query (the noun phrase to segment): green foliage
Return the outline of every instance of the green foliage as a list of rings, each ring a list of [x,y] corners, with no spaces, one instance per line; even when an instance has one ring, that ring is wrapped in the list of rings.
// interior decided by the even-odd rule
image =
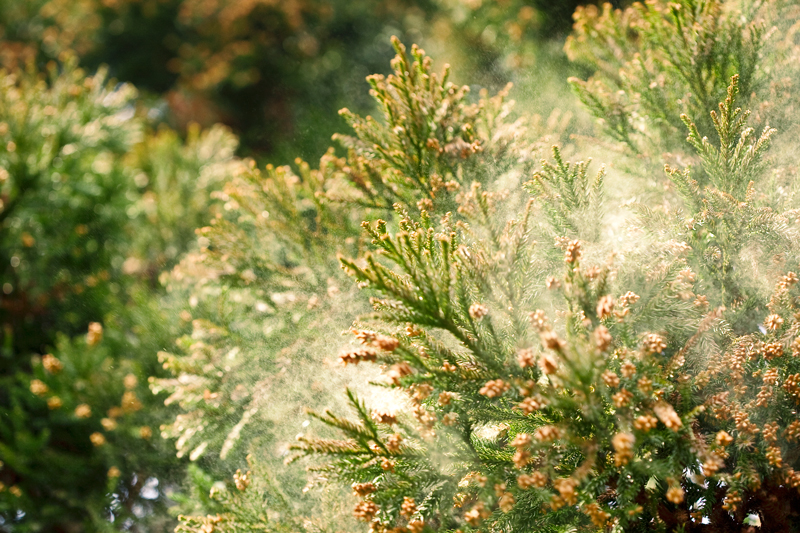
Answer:
[[[654,146],[657,151],[675,150],[681,147],[682,125],[679,117],[683,113],[697,118],[699,129],[705,136],[714,130],[707,114],[723,98],[731,75],[738,74],[741,92],[746,99],[766,89],[769,74],[778,57],[763,53],[767,39],[767,25],[778,19],[769,17],[769,8],[754,2],[741,9],[716,0],[637,3],[624,10],[615,10],[607,3],[601,10],[591,5],[576,11],[574,34],[568,38],[566,49],[571,60],[587,64],[595,73],[587,82],[576,79],[570,80],[579,97],[593,115],[601,119],[607,134],[637,152],[648,151]]]
[[[2,95],[2,138],[0,142],[0,165],[2,169],[2,260],[4,275],[3,322],[19,324],[19,334],[14,342],[25,349],[43,349],[43,344],[33,344],[24,330],[36,321],[55,321],[55,330],[76,333],[86,327],[87,316],[102,314],[102,309],[77,305],[76,299],[84,300],[90,306],[108,296],[109,284],[95,282],[102,277],[108,278],[112,259],[121,255],[121,234],[126,220],[121,215],[125,202],[124,170],[117,161],[142,132],[125,109],[133,96],[131,87],[124,86],[114,91],[107,87],[102,73],[86,79],[72,64],[63,77],[51,70],[52,89],[34,74],[4,75]],[[70,211],[72,225],[68,226],[53,212]]]
[[[715,282],[721,300],[712,303],[717,305],[742,306],[741,312],[745,312],[758,301],[753,292],[759,288],[752,285],[752,277],[764,274],[748,269],[748,258],[755,254],[790,254],[789,261],[794,261],[795,236],[789,227],[789,219],[778,210],[782,206],[760,201],[755,192],[763,183],[763,176],[766,163],[762,160],[775,129],[765,129],[758,138],[754,138],[752,129],[746,123],[749,113],[735,106],[739,80],[733,76],[726,100],[719,104],[719,115],[712,110],[711,115],[719,140],[719,148],[700,136],[694,123],[687,116],[682,117],[689,131],[688,139],[700,157],[707,184],[702,187],[691,175],[691,171],[666,168],[667,174],[684,200],[688,216],[683,233],[692,249],[695,265],[700,267],[704,279]]]
[[[573,165],[564,162],[558,147],[553,146],[554,165],[543,160],[541,170],[534,173],[532,180],[525,184],[526,189],[541,200],[550,219],[550,223],[560,236],[578,237],[586,240],[597,241],[600,227],[595,224],[591,224],[590,220],[600,218],[602,211],[604,168],[600,169],[593,179],[586,174],[591,160]]]
[[[295,427],[297,406],[326,406],[330,399],[311,396],[308,391],[329,391],[333,384],[316,381],[321,356],[330,345],[329,335],[347,328],[354,318],[340,309],[367,309],[366,300],[348,286],[336,254],[357,255],[365,246],[359,223],[365,213],[392,217],[392,201],[405,221],[408,209],[421,213],[435,205],[475,212],[489,208],[486,194],[467,191],[466,175],[487,180],[505,170],[508,180],[519,181],[520,168],[524,169],[535,151],[524,139],[523,123],[506,121],[510,108],[502,95],[473,104],[466,103],[467,90],[448,82],[445,75],[434,74],[430,60],[416,46],[409,57],[398,41],[393,76],[372,78],[373,94],[385,118],[385,123],[347,113],[356,135],[336,137],[348,150],[347,159],[324,155],[317,170],[298,160],[296,171],[268,166],[265,172],[245,168],[218,196],[225,208],[209,227],[200,230],[201,254],[188,256],[169,278],[172,291],[193,303],[185,312],[193,321],[194,334],[179,341],[181,351],[160,356],[177,377],[154,382],[154,391],[169,390],[171,402],[179,404],[184,412],[166,431],[178,439],[179,452],[198,460],[211,450],[231,465],[241,461],[243,451],[250,449],[255,460],[274,465],[263,446],[283,445]],[[219,472],[232,469],[216,460],[208,466]],[[275,370],[255,373],[253,367]],[[274,409],[279,400],[285,409]],[[287,398],[286,389],[296,390]]]
[[[586,163],[566,163],[559,148],[524,187],[533,197],[526,201],[511,167],[496,164],[497,176],[467,162],[455,171],[462,192],[452,198],[429,194],[432,161],[421,156],[422,139],[431,138],[416,105],[431,90],[398,47],[397,76],[372,83],[386,122],[350,120],[364,144],[351,141],[346,145],[383,165],[374,175],[409,188],[382,193],[394,202],[394,214],[362,223],[373,249],[340,261],[361,289],[371,293],[372,312],[362,316],[351,330],[358,342],[339,353],[344,364],[379,363],[383,374],[373,384],[396,392],[388,406],[373,407],[348,388],[352,420],[331,409],[313,415],[324,427],[298,437],[295,459],[318,457],[316,470],[331,481],[349,484],[361,499],[352,513],[375,531],[474,531],[487,529],[677,531],[708,526],[720,531],[735,531],[754,514],[767,531],[795,531],[798,477],[795,450],[800,428],[794,414],[798,394],[796,300],[797,275],[783,266],[797,263],[793,196],[772,194],[766,154],[774,129],[755,135],[736,99],[748,62],[717,52],[707,57],[697,79],[712,80],[705,91],[718,95],[719,76],[734,74],[708,117],[719,144],[701,136],[697,116],[674,117],[685,125],[700,168],[666,171],[674,190],[650,204],[640,201],[626,238],[615,237],[612,256],[602,224],[610,193],[603,169],[592,180]],[[686,23],[677,3],[649,23]],[[637,190],[648,189],[646,170],[624,176]],[[666,128],[655,141],[667,149],[682,143]],[[641,107],[645,123],[659,124],[658,114]],[[691,47],[669,57],[692,62]],[[538,234],[555,237],[554,246],[534,242]],[[523,154],[538,146],[517,136]],[[692,15],[709,17],[710,4],[702,4]],[[651,46],[657,37],[646,33],[639,45]],[[741,44],[747,58],[760,43]],[[486,139],[503,128],[489,122]],[[420,53],[413,50],[417,65],[426,65]],[[772,495],[788,503],[777,509]],[[729,21],[742,20],[732,10]],[[773,265],[759,258],[773,255]]]
[[[141,200],[127,209],[126,213],[140,229],[131,233],[134,238],[132,245],[135,259],[128,262],[128,272],[140,273],[144,269],[153,279],[162,271],[175,265],[196,242],[195,229],[207,224],[212,193],[220,188],[238,166],[234,154],[238,145],[237,138],[225,127],[218,125],[203,131],[195,124],[188,129],[186,137],[182,138],[175,132],[163,126],[139,142],[126,157],[124,164],[134,172],[133,180],[141,194]]]
[[[349,158],[357,165],[349,180],[364,197],[363,202],[366,206],[387,209],[397,202],[408,208],[429,209],[440,204],[446,209],[456,207],[453,193],[461,189],[464,174],[469,173],[475,180],[485,182],[500,173],[509,172],[512,162],[521,164],[513,170],[522,174],[526,170],[525,159],[531,157],[514,144],[514,135],[522,131],[522,121],[506,123],[513,102],[506,102],[508,87],[490,100],[485,91],[479,104],[469,104],[467,98],[469,90],[467,86],[458,87],[449,81],[449,66],[439,75],[432,71],[431,60],[415,45],[408,56],[405,46],[395,39],[394,44],[397,54],[392,63],[394,74],[387,76],[375,75],[368,78],[375,99],[383,115],[383,123],[368,116],[362,119],[344,108],[341,112],[358,137],[335,135],[334,139],[354,152]]]
[[[466,223],[453,227],[446,216],[437,224],[424,213],[417,219],[404,213],[395,236],[388,234],[385,221],[365,227],[380,255],[342,262],[360,286],[375,290],[381,295],[367,319],[391,337],[359,330],[356,335],[365,346],[340,356],[345,363],[376,360],[389,367],[390,386],[407,392],[416,423],[403,422],[400,414],[372,416],[387,428],[382,436],[366,407],[350,395],[360,420],[354,423],[327,413],[319,419],[343,432],[347,440],[304,438],[296,448],[305,454],[326,456],[326,470],[349,482],[370,483],[372,491],[354,513],[378,530],[403,525],[411,530],[516,527],[555,531],[564,523],[601,529],[614,525],[635,532],[653,523],[658,530],[676,530],[682,522],[705,519],[720,528],[736,527],[749,513],[767,513],[762,486],[795,500],[792,446],[797,424],[783,409],[791,409],[796,388],[794,359],[785,352],[790,339],[776,340],[788,320],[778,309],[790,313],[795,273],[783,275],[771,300],[764,292],[752,291],[737,304],[731,301],[725,287],[703,286],[716,299],[731,303],[731,313],[721,307],[704,314],[705,297],[684,308],[658,305],[661,294],[636,295],[624,281],[642,264],[585,265],[582,241],[563,242],[565,273],[546,282],[558,296],[549,299],[525,280],[544,278],[536,270],[538,250],[526,244],[528,211],[493,238],[490,197],[475,188],[478,208]],[[701,287],[685,259],[650,257],[646,269],[665,268],[666,297],[680,303],[686,291]],[[767,136],[721,158],[705,158],[711,163],[751,174],[741,160],[759,160]],[[717,123],[723,145],[743,131],[733,107],[735,77]],[[562,184],[586,173],[582,164],[572,175],[556,150],[556,164],[544,166],[552,176],[558,168]],[[787,529],[795,517],[788,507],[769,521]],[[544,311],[533,308],[553,304],[561,320],[552,325]],[[740,250],[733,241],[719,239],[715,246],[729,254]],[[741,306],[764,320],[761,333],[753,319],[741,320]],[[769,219],[762,217],[749,224],[768,233]],[[732,171],[725,175],[725,187],[741,178]],[[743,375],[753,375],[753,382],[736,386]],[[643,328],[651,323],[660,324],[658,334]],[[609,275],[612,269],[623,271],[619,282]],[[554,231],[561,230],[562,218],[553,217]],[[542,346],[538,348],[531,337],[537,329]],[[728,220],[732,214],[716,212],[715,219]],[[692,243],[680,245],[702,257]],[[704,201],[696,187],[694,203]],[[765,306],[773,314],[763,319]]]
[[[203,475],[195,466],[189,467],[194,477],[204,489],[204,493],[197,495],[197,499],[205,501],[208,509],[214,509],[214,513],[203,516],[179,516],[180,524],[176,529],[176,533],[187,533],[211,529],[221,533],[233,533],[253,531],[286,532],[311,532],[334,531],[328,516],[310,517],[299,515],[290,497],[283,493],[278,482],[264,467],[263,463],[253,462],[248,455],[248,466],[252,469],[245,472],[238,470],[229,482],[213,482],[210,477]],[[321,514],[339,517],[338,528],[342,527],[341,517],[342,509],[334,502],[328,502],[333,505]]]
[[[739,92],[739,77],[735,74],[731,79],[725,101],[719,104],[719,114],[712,110],[710,115],[719,139],[719,148],[709,143],[708,139],[700,136],[696,125],[685,115],[680,116],[689,130],[688,140],[699,154],[705,171],[712,185],[724,192],[739,198],[744,198],[748,185],[762,174],[765,166],[763,159],[763,154],[769,146],[769,139],[776,130],[772,128],[766,128],[758,139],[751,138],[755,130],[746,126],[750,111],[742,112],[741,108],[735,107],[735,101]]]
[[[483,86],[501,86],[519,69],[548,63],[540,49],[549,37],[566,32],[578,0],[551,2],[515,0],[505,4],[443,0],[406,0],[391,2],[301,0],[294,2],[242,2],[238,0],[6,0],[0,8],[0,65],[16,69],[31,61],[43,65],[68,50],[76,51],[85,67],[93,70],[106,63],[114,76],[165,100],[166,120],[182,131],[193,121],[207,126],[222,120],[240,135],[245,149],[259,155],[270,154],[279,160],[299,152],[313,158],[324,152],[331,134],[344,126],[334,112],[345,104],[360,112],[369,111],[370,102],[360,86],[366,74],[385,71],[385,56],[392,51],[386,40],[392,33],[426,42],[459,58],[460,71],[472,73]]]
[[[157,385],[172,391],[174,400],[201,408],[190,417],[198,423],[209,419],[203,411],[209,403],[198,394],[205,390],[221,394],[221,404],[231,408],[238,404],[236,419],[241,417],[252,395],[233,391],[249,391],[253,379],[264,379],[246,372],[255,357],[274,361],[277,353],[304,351],[300,346],[291,347],[296,341],[298,328],[319,328],[330,322],[330,313],[340,298],[354,306],[355,296],[339,289],[345,283],[335,253],[353,254],[363,247],[358,221],[367,208],[388,215],[392,200],[413,209],[423,209],[434,203],[456,207],[466,169],[488,178],[491,172],[510,167],[509,163],[529,154],[512,137],[523,128],[520,123],[504,124],[508,109],[501,96],[469,106],[464,101],[466,91],[433,74],[431,65],[420,50],[413,50],[417,59],[412,66],[399,42],[395,73],[385,81],[374,79],[375,97],[385,110],[387,125],[350,115],[357,137],[338,137],[350,150],[346,160],[327,154],[315,171],[299,160],[297,175],[287,167],[267,167],[266,175],[255,169],[242,169],[218,196],[226,207],[208,227],[201,229],[201,254],[188,256],[172,276],[175,287],[190,287],[199,307],[188,311],[194,322],[195,333],[181,341],[185,354],[161,354],[165,362],[176,374],[195,374],[188,389],[180,380]],[[242,370],[213,375],[205,366],[188,361],[221,361],[225,357],[242,365]],[[197,436],[191,426],[179,423],[179,433],[194,435],[180,440],[183,452],[200,445],[211,432],[207,429]],[[247,308],[266,315],[269,325],[265,327],[261,320],[241,320],[233,308]],[[266,351],[254,353],[244,351],[244,345],[263,335]],[[500,129],[500,134],[489,137],[488,123]],[[232,418],[214,416],[226,428]],[[351,320],[345,320],[339,327],[345,328]]]
[[[159,307],[152,285],[158,271],[185,251],[197,220],[208,217],[208,196],[231,158],[236,141],[221,128],[197,134],[185,144],[165,132],[152,136],[136,111],[133,87],[108,82],[103,71],[88,77],[70,60],[42,75],[32,72],[3,73],[0,94],[0,171],[2,196],[0,254],[3,263],[0,320],[2,324],[0,458],[0,517],[16,531],[67,530],[109,530],[133,521],[164,528],[165,487],[180,477],[181,465],[155,433],[167,415],[162,400],[149,394],[147,377],[161,373],[155,353],[179,333],[182,325]],[[172,204],[186,206],[179,213]]]
[[[423,49],[393,40],[392,74],[369,76],[376,118],[340,111],[352,130],[313,167],[300,159],[280,168],[234,157],[237,140],[223,128],[186,127],[186,139],[163,127],[153,132],[131,87],[84,75],[66,55],[43,76],[31,71],[4,74],[0,95],[0,247],[3,337],[0,404],[0,529],[70,531],[176,527],[182,533],[357,530],[364,521],[372,532],[573,531],[738,531],[758,519],[763,531],[798,531],[800,361],[798,276],[796,155],[788,148],[798,123],[789,116],[795,105],[798,11],[790,2],[651,1],[620,11],[579,7],[567,52],[596,73],[572,84],[590,112],[605,121],[605,136],[629,149],[582,136],[554,113],[544,126],[514,116],[510,85],[493,96],[452,83],[449,66],[438,73]],[[385,28],[362,17],[366,4],[193,2],[80,2],[75,12],[95,13],[84,35],[69,34],[64,0],[0,6],[5,32],[34,51],[1,45],[7,64],[57,56],[64,47],[81,45],[84,62],[120,53],[96,43],[129,42],[169,28],[153,49],[180,51],[152,80],[154,90],[168,90],[171,107],[221,112],[246,133],[248,147],[276,146],[259,121],[287,134],[295,96],[304,103],[323,90],[327,102],[309,113],[324,113],[350,90],[333,72],[382,50],[366,43]],[[497,69],[531,64],[528,44],[550,24],[542,14],[564,6],[442,2],[414,9],[400,27],[427,12],[454,42],[473,39]],[[347,25],[369,26],[346,44],[337,32]],[[379,22],[411,4],[386,5]],[[274,85],[263,73],[292,73]],[[445,24],[441,12],[467,15]],[[610,163],[590,171],[592,157]]]

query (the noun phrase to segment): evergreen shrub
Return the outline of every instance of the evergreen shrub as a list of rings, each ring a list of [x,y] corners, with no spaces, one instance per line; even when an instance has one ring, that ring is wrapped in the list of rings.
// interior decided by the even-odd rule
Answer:
[[[436,71],[423,51],[397,43],[392,75],[369,78],[381,119],[342,112],[356,133],[338,138],[348,156],[325,156],[318,170],[275,168],[247,173],[247,186],[231,181],[225,197],[229,211],[200,233],[208,240],[193,266],[202,276],[207,296],[232,295],[242,303],[262,297],[271,317],[262,322],[264,332],[317,313],[322,276],[349,298],[318,311],[352,323],[338,361],[347,368],[377,365],[372,389],[361,385],[346,391],[351,417],[329,407],[310,411],[314,422],[297,436],[290,461],[311,466],[312,482],[301,492],[276,486],[268,449],[251,444],[265,437],[264,425],[230,431],[239,441],[239,471],[178,527],[179,531],[340,530],[345,522],[319,520],[326,514],[309,508],[307,499],[351,488],[353,516],[374,531],[740,531],[758,524],[762,532],[798,530],[800,354],[798,331],[796,159],[771,121],[793,132],[794,96],[779,87],[794,87],[796,7],[789,3],[653,2],[621,10],[579,9],[570,52],[597,66],[592,82],[573,81],[579,96],[602,122],[605,139],[570,138],[559,131],[536,131],[513,117],[507,91],[475,101]],[[199,415],[175,421],[184,442],[224,448],[222,432],[202,443],[212,410],[236,405],[235,391],[245,376],[254,385],[246,402],[257,418],[270,403],[257,403],[264,382],[256,381],[227,330],[195,321],[198,334],[182,342],[187,352],[163,356],[178,376],[166,385]],[[256,359],[270,373],[296,368],[297,346],[308,344],[316,332],[290,327]],[[332,266],[333,254],[364,296],[344,287]],[[230,325],[250,323],[248,315],[215,305]],[[293,300],[269,287],[276,282],[297,291]],[[216,372],[228,355],[241,368]],[[590,162],[588,154],[609,158],[607,167]],[[322,345],[310,357],[331,357]],[[325,270],[310,261],[324,256]],[[358,315],[368,296],[371,310]],[[769,160],[771,144],[781,159]]]
[[[151,395],[147,378],[162,373],[155,354],[187,326],[179,317],[159,305],[158,272],[173,265],[194,241],[193,227],[210,216],[209,194],[229,172],[237,140],[223,128],[195,132],[185,142],[166,131],[152,132],[138,109],[134,87],[109,81],[104,70],[90,76],[76,67],[72,57],[40,74],[34,70],[0,71],[0,322],[0,529],[16,531],[83,531],[119,529],[145,523],[155,528],[169,527],[166,492],[181,482],[183,464],[175,459],[169,445],[158,437],[159,427],[171,414],[164,409],[163,398]]]

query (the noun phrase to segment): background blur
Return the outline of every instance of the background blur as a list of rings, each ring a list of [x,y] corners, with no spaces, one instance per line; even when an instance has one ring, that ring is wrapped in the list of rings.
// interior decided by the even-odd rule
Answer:
[[[33,61],[40,67],[68,52],[75,53],[89,72],[108,64],[110,75],[120,81],[132,83],[141,91],[155,116],[182,132],[193,121],[205,127],[221,121],[240,137],[243,152],[262,155],[318,157],[328,145],[330,134],[343,126],[335,112],[345,104],[355,111],[365,111],[370,102],[364,81],[368,74],[388,71],[388,58],[393,57],[388,37],[395,34],[405,42],[416,42],[439,60],[458,64],[457,77],[490,87],[501,86],[510,80],[556,81],[566,87],[563,74],[567,64],[559,46],[570,29],[577,1],[505,0],[372,0],[5,0],[0,7],[0,65],[14,70]]]

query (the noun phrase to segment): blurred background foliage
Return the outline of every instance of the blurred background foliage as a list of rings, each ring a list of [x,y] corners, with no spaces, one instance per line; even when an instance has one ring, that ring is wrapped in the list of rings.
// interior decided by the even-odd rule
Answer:
[[[155,108],[171,126],[183,131],[191,121],[206,126],[223,121],[239,134],[245,154],[280,154],[286,161],[298,154],[309,159],[321,156],[331,134],[343,128],[335,112],[346,104],[358,112],[368,112],[370,103],[362,81],[368,74],[387,71],[386,58],[391,56],[390,35],[431,48],[441,58],[459,65],[459,77],[495,89],[511,79],[537,77],[539,85],[543,74],[557,67],[560,84],[567,64],[559,43],[569,31],[578,0],[547,2],[539,0],[396,0],[386,1],[294,0],[6,0],[0,8],[0,64],[13,68],[34,59],[41,66],[67,50],[74,51],[89,70],[108,64],[112,77],[129,82],[158,100]]]
[[[220,126],[204,132],[190,131],[185,140],[168,131],[153,131],[137,114],[135,89],[128,84],[109,83],[103,70],[88,76],[69,58],[41,74],[31,68],[4,74],[0,95],[0,168],[2,296],[0,315],[3,325],[1,368],[0,511],[6,525],[16,524],[14,530],[70,531],[125,523],[139,515],[155,516],[152,510],[163,504],[163,496],[150,485],[171,480],[171,471],[181,475],[167,444],[156,438],[164,403],[149,392],[147,378],[159,371],[155,353],[179,334],[181,323],[159,305],[157,275],[194,244],[194,227],[208,217],[209,191],[227,172],[219,168],[232,162],[237,139]]]
[[[524,101],[517,107],[527,113],[548,112],[542,122],[562,133],[575,108],[551,113],[567,88],[566,77],[591,72],[569,63],[562,49],[578,1],[504,0],[3,0],[0,4],[0,280],[0,531],[58,531],[168,530],[176,518],[165,509],[177,503],[184,512],[214,509],[206,496],[212,479],[226,478],[249,450],[228,445],[227,464],[218,457],[245,414],[255,387],[260,404],[292,394],[291,408],[313,404],[315,382],[286,376],[310,375],[329,339],[351,323],[341,308],[356,312],[368,303],[349,289],[330,251],[343,247],[354,256],[359,245],[358,215],[319,203],[316,187],[335,193],[345,162],[326,152],[332,133],[348,129],[336,111],[346,104],[356,114],[374,111],[365,76],[389,71],[390,35],[422,44],[440,60],[458,65],[454,79],[494,91],[514,80]],[[221,228],[254,186],[251,160],[285,163],[299,155],[311,161],[323,156],[319,171],[298,162],[295,170],[267,169],[274,206],[248,205],[250,222],[236,226],[247,229],[227,252],[209,248],[215,229],[197,235],[195,228]],[[220,423],[206,447],[217,452],[210,460],[186,439],[176,414],[196,404],[199,417]],[[227,370],[253,365],[252,353],[234,353],[238,343],[269,340],[262,348],[263,380],[236,382],[243,374]],[[263,436],[258,444],[276,465],[294,425]],[[178,387],[196,396],[170,399],[169,378],[194,374],[199,382]],[[339,233],[326,234],[319,217],[328,208],[327,220],[350,221]],[[308,346],[293,344],[302,331],[327,331]],[[296,477],[278,481],[298,494],[306,481]],[[189,359],[173,355],[176,337]],[[216,402],[214,390],[225,390],[230,402]],[[315,261],[322,266],[313,275],[301,268]],[[356,374],[345,374],[335,386],[354,380]],[[205,383],[214,370],[222,383]],[[268,222],[258,216],[270,212],[279,214]],[[262,265],[256,273],[238,266]]]

